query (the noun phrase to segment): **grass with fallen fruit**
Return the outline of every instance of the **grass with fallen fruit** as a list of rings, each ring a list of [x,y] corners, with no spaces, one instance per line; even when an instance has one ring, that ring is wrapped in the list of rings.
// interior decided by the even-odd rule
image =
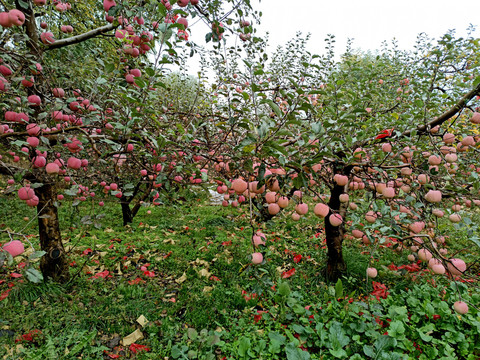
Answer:
[[[241,210],[208,205],[203,199],[193,199],[182,205],[142,208],[131,226],[121,227],[120,206],[107,205],[100,230],[91,225],[78,225],[90,210],[87,206],[74,208],[66,201],[60,208],[62,232],[70,262],[71,282],[61,285],[49,282],[33,284],[24,277],[11,277],[12,273],[22,274],[22,257],[0,269],[0,294],[11,290],[0,303],[0,357],[7,359],[95,359],[126,358],[149,359],[303,359],[366,358],[389,359],[415,358],[476,359],[480,356],[480,316],[476,309],[480,304],[476,283],[451,282],[447,277],[433,276],[422,263],[408,268],[407,251],[397,254],[388,243],[373,248],[352,240],[346,240],[344,253],[349,273],[337,284],[326,284],[322,278],[326,255],[322,222],[310,214],[297,223],[286,216],[261,225],[268,240],[262,250],[266,262],[255,267],[250,261],[252,233],[247,208]],[[9,200],[0,199],[0,209],[9,209],[8,214],[2,214],[0,229],[23,230],[18,218],[33,217],[33,210]],[[451,249],[472,248],[463,229],[442,223]],[[459,294],[472,305],[468,314],[459,317],[451,309]],[[35,221],[26,220],[23,231],[38,250]],[[373,255],[372,265],[379,269],[378,279],[366,281],[365,272]],[[479,252],[474,252],[464,259],[471,264]],[[0,243],[7,242],[6,232],[1,232]],[[474,265],[471,272],[478,274],[478,265]]]

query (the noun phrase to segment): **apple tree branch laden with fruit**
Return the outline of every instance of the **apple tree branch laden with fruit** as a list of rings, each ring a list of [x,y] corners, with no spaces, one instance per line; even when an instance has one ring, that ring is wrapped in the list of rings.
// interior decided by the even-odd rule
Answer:
[[[189,46],[194,52],[195,44],[187,41],[190,30],[187,19],[196,17],[208,22],[224,21],[230,23],[229,19],[249,14],[252,10],[248,1],[226,1],[221,4],[210,1],[163,1],[146,2],[105,0],[79,3],[16,0],[0,11],[0,30],[2,34],[0,62],[0,104],[2,116],[0,123],[0,173],[8,179],[7,192],[18,192],[18,197],[37,210],[41,250],[45,252],[40,267],[44,277],[66,282],[68,276],[67,258],[62,241],[57,207],[67,195],[76,203],[91,203],[91,219],[95,217],[95,204],[102,205],[104,199],[119,199],[127,222],[134,216],[141,201],[153,196],[153,203],[159,197],[150,191],[167,183],[179,182],[178,172],[199,172],[191,161],[178,160],[183,144],[191,144],[192,139],[187,132],[170,132],[163,123],[175,126],[180,116],[174,113],[159,116],[156,88],[164,86],[162,80],[167,73],[166,64],[181,65],[184,50]],[[177,157],[178,166],[170,170],[166,160]],[[135,199],[132,210],[129,204]]]

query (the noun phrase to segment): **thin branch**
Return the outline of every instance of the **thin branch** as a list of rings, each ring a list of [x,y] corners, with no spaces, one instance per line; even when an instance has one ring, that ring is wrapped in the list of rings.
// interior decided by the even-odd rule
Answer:
[[[10,164],[4,162],[0,160],[0,174],[3,175],[9,176],[13,176],[18,173],[24,172],[23,177],[23,179],[26,179],[30,181],[36,181],[36,177],[34,173],[29,171],[26,171],[26,169]]]

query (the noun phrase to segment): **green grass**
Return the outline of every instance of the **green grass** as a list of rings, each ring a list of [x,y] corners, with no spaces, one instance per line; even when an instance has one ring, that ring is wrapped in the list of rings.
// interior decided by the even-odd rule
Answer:
[[[119,352],[118,341],[140,328],[145,338],[136,342],[150,347],[151,351],[138,353],[135,358],[223,358],[285,358],[285,351],[293,357],[299,342],[287,334],[296,333],[301,335],[313,322],[323,323],[315,317],[323,311],[327,328],[339,320],[345,330],[352,331],[347,318],[354,322],[358,311],[348,310],[337,298],[352,295],[354,300],[366,301],[365,295],[372,291],[372,285],[365,282],[365,271],[372,255],[380,274],[375,280],[385,284],[392,295],[414,286],[431,286],[425,281],[433,277],[427,273],[414,279],[403,270],[391,271],[387,266],[408,264],[407,253],[397,254],[387,247],[367,247],[354,240],[345,240],[344,253],[349,272],[342,280],[342,285],[326,284],[323,278],[326,256],[321,223],[311,214],[297,223],[286,217],[261,225],[269,241],[263,251],[266,262],[260,266],[250,266],[248,256],[252,251],[250,240],[252,232],[246,212],[207,205],[194,199],[182,205],[142,208],[132,224],[126,227],[121,226],[120,206],[106,205],[102,229],[80,226],[81,218],[90,212],[88,206],[72,208],[67,201],[59,207],[62,231],[71,264],[72,282],[62,285],[49,282],[35,284],[8,277],[12,271],[22,272],[15,264],[0,269],[0,293],[8,289],[8,283],[15,283],[7,298],[0,302],[0,328],[11,333],[0,333],[0,356],[23,359],[72,359],[82,355],[82,359],[101,359],[104,351]],[[33,235],[30,240],[38,250],[36,223],[20,220],[26,216],[34,218],[33,210],[15,202],[0,198],[0,209],[10,209],[2,217],[0,230],[8,228]],[[454,228],[443,222],[440,230],[451,233],[449,242],[454,250],[469,246],[465,229]],[[331,353],[321,357],[323,347],[330,345],[313,340],[309,331],[303,343],[312,354],[312,358],[333,358]],[[384,332],[376,322],[370,322],[370,332],[359,332],[360,339],[366,336],[373,343]],[[31,341],[22,341],[16,344],[15,339],[35,329],[42,331]],[[344,346],[343,351],[358,351],[365,357],[360,344]],[[450,288],[449,279],[435,278],[437,287]],[[289,295],[279,295],[278,290],[282,281],[289,285]],[[292,278],[281,280],[281,273],[294,267],[296,271]],[[150,321],[144,329],[135,321],[142,315]],[[309,319],[304,308],[308,305],[317,309]],[[123,357],[134,356],[128,346],[123,346]],[[465,287],[463,294],[478,305],[478,298],[469,298],[469,290]],[[92,277],[102,271],[109,271],[109,277]],[[5,232],[0,232],[0,244],[8,240]],[[287,340],[276,347],[277,334]],[[299,264],[292,261],[297,253],[303,255]],[[255,322],[256,311],[267,311]],[[153,277],[146,276],[143,267],[154,273]],[[247,302],[244,297],[254,293],[255,297]],[[456,294],[449,290],[450,303]],[[24,350],[13,351],[19,343]],[[318,325],[314,333],[321,331],[322,325]],[[220,342],[211,339],[220,335]],[[380,316],[387,310],[377,310]],[[83,254],[89,247],[93,252]]]

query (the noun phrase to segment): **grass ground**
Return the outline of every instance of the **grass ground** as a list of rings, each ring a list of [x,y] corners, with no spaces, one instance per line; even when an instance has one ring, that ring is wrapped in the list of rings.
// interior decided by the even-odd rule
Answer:
[[[11,289],[7,297],[0,302],[0,356],[6,359],[107,359],[112,358],[169,359],[370,359],[420,358],[429,359],[480,359],[480,318],[476,309],[461,317],[454,314],[451,308],[459,293],[471,304],[479,306],[480,296],[463,282],[452,283],[447,277],[435,277],[421,264],[417,267],[407,260],[407,251],[399,254],[386,244],[374,248],[347,239],[344,250],[349,273],[337,284],[326,284],[322,278],[326,254],[322,225],[313,215],[296,222],[286,218],[261,225],[268,241],[262,251],[266,262],[254,267],[250,262],[252,230],[246,212],[209,205],[201,199],[193,199],[185,204],[141,209],[131,226],[121,227],[120,206],[106,206],[101,228],[77,225],[90,210],[63,204],[60,209],[62,232],[69,258],[72,281],[63,285],[47,282],[36,284],[27,281],[24,276],[13,278],[12,272],[22,274],[22,258],[0,269],[0,295]],[[35,223],[18,219],[33,217],[33,210],[0,198],[0,231],[9,228],[31,235],[30,242],[38,248]],[[453,251],[469,246],[464,229],[443,225],[450,236],[447,241]],[[380,276],[373,282],[365,280],[365,271],[372,257]],[[470,262],[479,254],[471,251],[458,255]],[[4,231],[0,236],[0,244],[8,241]]]

